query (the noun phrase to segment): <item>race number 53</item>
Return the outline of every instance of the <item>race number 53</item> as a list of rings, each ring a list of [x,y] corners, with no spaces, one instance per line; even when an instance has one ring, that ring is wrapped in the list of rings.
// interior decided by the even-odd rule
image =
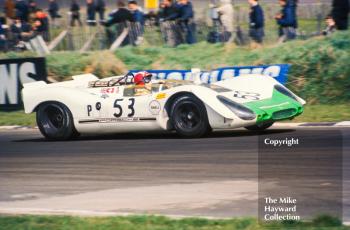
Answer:
[[[260,94],[256,93],[249,92],[239,91],[234,91],[234,95],[233,96],[237,98],[240,98],[248,100],[250,99],[251,100],[260,100]]]
[[[123,109],[121,105],[120,104],[125,100],[123,99],[116,99],[114,102],[114,107],[116,110],[114,114],[113,113],[114,117],[118,118],[122,116],[123,114]],[[134,104],[135,106],[135,98],[131,98],[127,101],[129,101],[128,108],[129,111],[127,115],[129,117],[133,117],[135,113]]]

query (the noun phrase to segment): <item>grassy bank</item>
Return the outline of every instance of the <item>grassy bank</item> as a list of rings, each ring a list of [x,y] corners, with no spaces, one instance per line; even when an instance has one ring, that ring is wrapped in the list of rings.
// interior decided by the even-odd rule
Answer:
[[[213,69],[226,66],[257,65],[283,63],[287,63],[292,65],[287,85],[299,95],[312,103],[329,103],[350,102],[350,67],[349,63],[350,53],[350,31],[347,32],[340,32],[330,37],[324,38],[316,38],[305,41],[296,41],[276,46],[272,46],[256,50],[229,45],[200,43],[193,46],[184,45],[180,46],[176,49],[172,49],[164,47],[128,47],[118,50],[115,54],[131,69],[189,69],[193,67],[198,67],[202,69]]]
[[[257,220],[253,218],[240,218],[224,220],[212,220],[195,218],[179,219],[170,219],[165,217],[147,216],[112,217],[94,217],[88,218],[76,217],[54,216],[2,216],[0,219],[0,230],[10,230],[14,229],[19,230],[26,229],[39,230],[64,229],[68,230],[72,229],[77,230],[87,230],[91,229],[107,230],[111,229],[126,230],[196,230],[228,230],[245,229],[249,230],[256,229],[314,229],[331,229],[335,230],[350,229],[349,227],[342,226],[339,220],[331,217],[320,217],[315,219],[311,222],[306,223],[302,222],[278,222],[266,224],[259,224]]]
[[[339,104],[337,105],[307,105],[303,114],[292,121],[287,122],[335,122],[339,121],[350,120],[350,107],[346,104]],[[15,111],[13,112],[0,112],[0,126],[7,125],[13,125],[32,126],[32,127],[36,126],[35,114],[26,114],[22,111]]]
[[[309,102],[313,104],[328,103],[350,103],[350,67],[349,63],[350,53],[350,31],[336,33],[329,37],[314,38],[305,41],[301,40],[286,43],[281,45],[269,46],[256,50],[252,50],[247,47],[237,47],[233,44],[210,44],[203,42],[192,45],[181,45],[177,48],[148,46],[144,45],[140,47],[124,47],[119,49],[114,53],[103,51],[81,54],[77,52],[56,52],[47,57],[48,72],[50,76],[60,80],[68,79],[73,75],[82,73],[91,72],[101,77],[109,76],[124,73],[129,69],[188,69],[196,67],[206,70],[227,66],[254,65],[284,63],[288,63],[292,65],[287,86]],[[0,54],[0,58],[9,58],[32,56],[32,53],[9,53]]]

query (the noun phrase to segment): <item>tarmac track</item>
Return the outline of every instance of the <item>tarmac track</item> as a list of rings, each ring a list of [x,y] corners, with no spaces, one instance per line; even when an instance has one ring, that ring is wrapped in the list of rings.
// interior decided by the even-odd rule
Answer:
[[[0,213],[12,213],[22,207],[27,209],[18,213],[26,213],[36,208],[55,209],[69,214],[69,210],[81,210],[111,213],[115,212],[167,214],[172,215],[224,217],[248,215],[252,216],[257,215],[258,190],[260,196],[265,195],[280,196],[282,191],[287,191],[299,199],[303,215],[314,215],[314,210],[328,210],[339,215],[339,201],[344,204],[343,217],[350,220],[349,210],[350,170],[350,128],[305,127],[291,128],[286,127],[272,129],[261,133],[257,133],[240,130],[216,132],[205,138],[197,139],[182,139],[173,134],[121,134],[109,136],[85,137],[66,142],[49,142],[43,139],[38,130],[0,130]],[[117,205],[104,205],[92,207],[69,201],[79,199],[91,199],[91,196],[107,197],[111,194],[119,194],[141,192],[139,208],[135,208],[133,202]],[[265,138],[273,139],[298,138],[302,146],[298,148],[284,148],[269,154],[272,147],[264,145]],[[153,205],[146,202],[142,207],[142,196],[147,197],[147,192],[160,199],[159,204],[155,200]],[[278,159],[277,152],[283,153],[283,159]],[[206,197],[210,192],[214,197]],[[91,194],[84,198],[81,194]],[[63,201],[71,204],[64,206]],[[167,188],[172,191],[166,192]],[[324,186],[328,187],[323,191]]]

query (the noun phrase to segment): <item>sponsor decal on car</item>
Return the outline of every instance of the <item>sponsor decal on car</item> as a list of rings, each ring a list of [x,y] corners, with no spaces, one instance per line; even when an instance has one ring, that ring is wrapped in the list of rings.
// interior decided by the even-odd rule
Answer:
[[[123,117],[119,118],[106,118],[94,119],[80,120],[79,122],[80,124],[97,123],[111,123],[128,122],[141,122],[150,121],[154,121],[157,119],[155,118],[149,118],[129,117]]]
[[[154,100],[152,101],[151,101],[149,105],[149,109],[152,115],[158,115],[161,110],[161,105],[158,101]]]
[[[167,95],[165,94],[167,93],[160,93],[156,95],[156,99],[158,100],[165,99]]]
[[[101,91],[102,94],[118,94],[119,92],[119,87],[109,87],[107,88],[102,88]]]

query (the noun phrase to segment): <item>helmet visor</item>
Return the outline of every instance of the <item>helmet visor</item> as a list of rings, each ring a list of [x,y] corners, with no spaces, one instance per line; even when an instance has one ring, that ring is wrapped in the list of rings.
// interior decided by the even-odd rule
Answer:
[[[150,83],[152,79],[152,74],[149,74],[151,75],[146,75],[148,76],[144,77],[144,82],[146,83]]]

